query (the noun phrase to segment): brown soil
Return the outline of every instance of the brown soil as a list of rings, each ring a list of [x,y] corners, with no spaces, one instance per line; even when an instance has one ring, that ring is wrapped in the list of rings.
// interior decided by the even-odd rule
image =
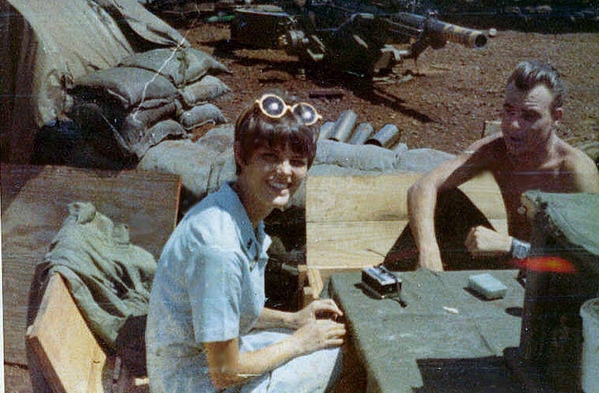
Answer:
[[[517,62],[526,59],[548,60],[562,73],[569,89],[565,118],[560,127],[561,136],[577,145],[599,139],[599,72],[596,67],[599,56],[599,32],[548,34],[502,30],[483,49],[477,50],[450,43],[440,50],[427,49],[417,62],[410,60],[396,66],[389,78],[371,83],[337,73],[302,69],[302,64],[281,50],[233,49],[228,41],[230,34],[228,24],[211,24],[197,20],[188,22],[186,27],[178,27],[194,47],[210,53],[229,68],[233,73],[219,76],[233,90],[233,94],[220,98],[217,104],[228,118],[233,121],[245,105],[258,97],[262,92],[277,89],[310,101],[316,106],[326,120],[336,120],[343,110],[351,109],[358,114],[358,122],[369,122],[377,129],[388,123],[396,124],[401,133],[401,140],[411,148],[429,147],[453,153],[459,152],[481,136],[485,120],[498,120],[505,80]],[[322,89],[332,89],[342,93],[340,98],[317,98],[310,95]]]

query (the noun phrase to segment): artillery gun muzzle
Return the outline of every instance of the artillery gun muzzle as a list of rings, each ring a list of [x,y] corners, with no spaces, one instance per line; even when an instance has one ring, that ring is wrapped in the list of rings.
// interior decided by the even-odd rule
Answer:
[[[463,27],[449,23],[443,22],[431,17],[427,17],[411,13],[401,12],[393,16],[393,22],[398,23],[404,26],[422,31],[429,35],[435,41],[442,43],[447,41],[460,44],[473,48],[483,48],[487,42],[487,37],[482,31]]]
[[[483,48],[487,42],[487,38],[484,33],[480,31],[459,26],[448,23],[432,20],[428,20],[431,25],[431,34],[440,37],[442,40],[464,45],[464,46],[474,48]]]

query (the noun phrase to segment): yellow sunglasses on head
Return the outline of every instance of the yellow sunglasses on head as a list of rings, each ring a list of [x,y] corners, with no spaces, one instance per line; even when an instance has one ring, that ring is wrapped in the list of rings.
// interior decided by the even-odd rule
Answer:
[[[265,94],[259,99],[255,101],[263,114],[268,117],[276,119],[283,117],[289,110],[302,124],[309,126],[313,125],[319,121],[322,117],[312,105],[304,102],[297,103],[288,106],[282,98],[274,94]]]

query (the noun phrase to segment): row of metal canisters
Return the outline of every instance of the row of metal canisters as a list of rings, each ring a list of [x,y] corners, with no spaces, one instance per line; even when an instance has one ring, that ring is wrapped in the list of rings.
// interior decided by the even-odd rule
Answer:
[[[386,124],[379,130],[375,132],[373,126],[369,123],[365,122],[357,124],[357,114],[351,110],[347,110],[342,112],[337,121],[330,121],[326,122],[320,127],[319,140],[325,140],[325,139],[347,143],[355,145],[372,145],[395,150],[407,150],[407,146],[403,143],[399,143],[400,132],[394,124]]]

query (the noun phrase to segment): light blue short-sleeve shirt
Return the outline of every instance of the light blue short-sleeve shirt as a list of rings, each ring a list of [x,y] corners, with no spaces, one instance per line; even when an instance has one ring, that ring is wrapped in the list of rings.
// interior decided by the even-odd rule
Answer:
[[[266,252],[271,241],[264,231],[264,226],[261,222],[255,231],[240,200],[229,184],[224,184],[220,190],[208,196],[188,212],[179,224],[165,246],[159,261],[151,293],[146,335],[146,340],[150,385],[153,392],[206,392],[217,391],[211,383],[202,343],[207,342],[224,341],[242,336],[250,331],[260,315],[265,303],[264,284],[264,273],[268,258]]]

